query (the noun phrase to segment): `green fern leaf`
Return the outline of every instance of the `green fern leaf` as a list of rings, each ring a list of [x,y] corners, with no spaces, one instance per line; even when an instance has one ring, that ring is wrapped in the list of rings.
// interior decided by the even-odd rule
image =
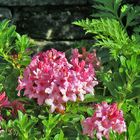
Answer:
[[[140,15],[140,6],[138,6],[132,7],[132,5],[130,9],[129,7],[129,12],[127,12],[126,25],[126,27],[130,26],[134,26],[138,24],[138,22],[139,24],[138,19]]]
[[[91,33],[95,35],[96,42],[94,46],[100,46],[104,47],[109,48],[111,53],[116,55],[112,57],[116,57],[115,58],[124,50],[126,50],[126,48],[128,45],[130,41],[130,39],[126,31],[124,30],[123,29],[118,21],[114,19],[110,19],[106,18],[105,19],[101,18],[102,19],[98,19],[90,20],[88,19],[76,22],[74,22],[74,24],[79,26],[83,27],[84,30],[86,30],[86,33]]]
[[[131,4],[126,4],[122,1],[124,0],[94,0],[94,4],[93,8],[96,9],[94,13],[92,15],[93,17],[100,18],[112,18],[117,20],[125,30],[126,29],[129,27],[135,26],[139,24],[138,19],[140,15],[140,6],[135,6]]]

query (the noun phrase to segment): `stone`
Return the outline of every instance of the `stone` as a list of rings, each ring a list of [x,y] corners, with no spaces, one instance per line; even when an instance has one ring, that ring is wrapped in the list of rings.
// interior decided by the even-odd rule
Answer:
[[[37,6],[52,5],[85,5],[87,4],[87,0],[0,0],[0,5],[3,6]]]
[[[39,40],[35,40],[33,41],[35,45],[34,45],[33,49],[35,53],[37,53],[41,51],[45,51],[50,49],[53,48],[54,48],[60,51],[67,51],[71,49],[72,48],[86,47],[91,48],[94,42],[93,40],[88,40],[72,41],[51,41]]]
[[[52,40],[73,40],[73,39],[77,40],[82,38],[86,38],[85,33],[80,27],[73,25],[72,26],[72,22],[76,21],[80,19],[84,19],[90,15],[89,10],[91,8],[87,7],[77,7],[61,8],[61,7],[56,9],[56,7],[50,7],[52,8],[46,7],[37,7],[31,8],[33,7],[25,8],[20,8],[19,11],[16,12],[18,18],[16,22],[17,27],[17,31],[24,34],[28,34],[31,38],[39,39]]]
[[[0,11],[0,17],[1,21],[3,19],[11,19],[12,17],[11,11],[7,8],[2,8],[1,6]]]

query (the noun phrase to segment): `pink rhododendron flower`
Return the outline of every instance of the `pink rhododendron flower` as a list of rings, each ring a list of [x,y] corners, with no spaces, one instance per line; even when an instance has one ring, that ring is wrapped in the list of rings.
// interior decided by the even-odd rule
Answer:
[[[92,93],[94,90],[94,86],[98,84],[98,83],[95,77],[95,73],[93,65],[90,63],[87,64],[86,61],[78,59],[80,54],[79,54],[77,49],[74,49],[72,55],[70,62],[66,59],[65,54],[54,49],[52,49],[34,56],[31,62],[28,67],[27,66],[24,72],[23,77],[24,78],[19,78],[19,84],[17,88],[19,90],[19,94],[22,89],[24,89],[24,95],[28,96],[29,98],[33,98],[37,99],[38,104],[41,105],[45,103],[50,106],[51,112],[54,112],[55,110],[59,110],[59,112],[63,112],[65,109],[65,103],[69,101],[73,101],[74,103],[77,99],[82,100],[84,100],[84,96],[88,93]]]
[[[73,52],[73,57],[76,58],[80,58],[84,60],[85,60],[86,64],[92,64],[94,68],[99,68],[101,64],[100,63],[100,62],[97,57],[96,54],[96,50],[92,50],[94,51],[91,53],[86,51],[86,48],[83,47],[82,50],[82,54],[79,54],[78,50],[77,49],[73,49],[72,54]]]
[[[94,49],[92,53],[87,52],[86,49],[87,48],[82,48],[82,58],[84,58],[86,62],[87,63],[89,63],[94,64],[92,65],[96,68],[99,68],[101,64],[100,63],[100,62],[97,58],[96,53],[96,49],[95,51]]]
[[[96,104],[96,106],[94,114],[92,117],[89,117],[82,122],[83,129],[83,133],[86,134],[92,138],[94,137],[94,130],[96,133],[96,137],[100,140],[102,140],[103,135],[107,140],[109,140],[109,134],[110,130],[112,130],[120,134],[126,131],[126,125],[123,116],[123,112],[117,108],[117,104],[115,103],[114,103],[110,105],[105,102],[100,103],[102,104]]]
[[[0,94],[0,107],[5,107],[9,106],[10,102],[8,101],[8,97],[7,97],[5,92],[4,92]]]

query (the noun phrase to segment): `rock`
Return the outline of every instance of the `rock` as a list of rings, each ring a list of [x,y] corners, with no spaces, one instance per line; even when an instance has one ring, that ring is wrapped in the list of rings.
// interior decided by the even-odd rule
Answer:
[[[72,24],[73,21],[76,21],[80,19],[84,19],[90,15],[89,10],[91,8],[87,7],[76,7],[66,8],[46,7],[32,7],[28,8],[24,7],[26,8],[20,8],[16,13],[16,14],[20,15],[16,17],[20,18],[17,21],[17,28],[18,32],[22,33],[27,34],[32,38],[38,39],[55,40],[73,40],[73,39],[77,40],[82,38],[86,38],[85,33],[80,27],[73,25]]]
[[[54,48],[60,51],[66,51],[70,49],[70,48],[83,47],[89,47],[89,48],[93,45],[94,41],[92,40],[88,40],[72,41],[52,41],[38,40],[40,41],[36,40],[34,41],[35,45],[33,48],[35,52],[45,51],[49,49]]]
[[[11,11],[7,8],[0,8],[0,19],[6,19],[4,18],[11,19],[12,17]]]
[[[0,5],[3,6],[37,6],[52,5],[85,5],[87,4],[87,0],[0,0]]]

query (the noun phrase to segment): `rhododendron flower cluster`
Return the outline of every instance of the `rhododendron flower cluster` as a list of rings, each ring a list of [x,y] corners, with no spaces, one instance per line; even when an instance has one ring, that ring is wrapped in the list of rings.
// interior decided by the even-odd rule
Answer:
[[[109,140],[109,134],[111,130],[120,134],[126,131],[126,125],[123,116],[123,112],[117,108],[117,104],[115,103],[114,103],[110,105],[105,102],[100,103],[102,104],[96,104],[96,106],[94,114],[92,117],[89,117],[82,122],[83,129],[83,133],[86,134],[92,138],[94,137],[94,132],[96,132],[96,137],[100,140],[102,140],[102,137],[104,137]]]
[[[24,89],[24,95],[28,96],[29,98],[33,98],[37,99],[38,104],[41,105],[45,103],[50,106],[50,109],[52,113],[56,110],[60,112],[65,110],[65,104],[67,101],[71,101],[75,102],[77,99],[83,101],[84,99],[84,95],[87,93],[92,93],[94,90],[94,86],[98,84],[98,83],[95,77],[95,71],[92,63],[86,63],[86,61],[79,59],[80,54],[79,54],[77,49],[72,50],[72,56],[70,61],[69,63],[66,57],[65,58],[65,53],[60,52],[54,49],[52,49],[45,52],[42,52],[33,57],[32,61],[31,62],[28,67],[27,66],[24,72],[23,77],[24,78],[19,78],[19,84],[17,88],[18,89],[20,94],[20,90]]]
[[[82,54],[79,54],[78,50],[76,49],[72,51],[74,51],[74,55],[76,55],[80,58],[84,60],[85,60],[86,64],[92,64],[94,68],[99,68],[100,66],[100,62],[97,57],[96,54],[96,50],[92,50],[94,51],[91,53],[86,51],[86,48],[83,47],[82,50]]]

